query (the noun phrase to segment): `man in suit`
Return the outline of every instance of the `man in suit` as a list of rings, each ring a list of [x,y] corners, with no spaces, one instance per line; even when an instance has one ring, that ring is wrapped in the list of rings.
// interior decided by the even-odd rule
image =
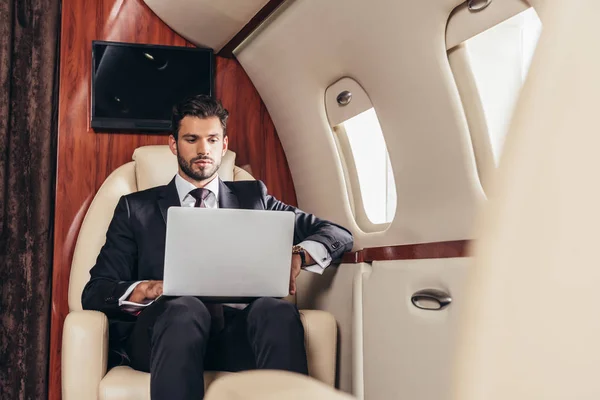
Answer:
[[[134,369],[151,372],[151,398],[156,399],[200,399],[204,392],[203,370],[239,371],[254,368],[286,370],[308,374],[303,329],[297,307],[283,300],[261,297],[243,309],[204,303],[196,297],[162,297],[155,301],[162,293],[167,209],[172,206],[294,211],[296,217],[289,294],[295,294],[297,277],[302,268],[319,274],[353,247],[351,232],[339,226],[287,205],[268,195],[265,185],[261,181],[222,182],[217,175],[221,160],[228,147],[226,128],[228,113],[218,101],[206,96],[193,96],[173,108],[173,131],[168,143],[179,164],[178,173],[169,184],[121,197],[107,232],[106,239],[82,295],[83,308],[104,312],[109,318],[110,348],[123,350]],[[190,237],[190,250],[202,258],[202,243],[196,243]]]

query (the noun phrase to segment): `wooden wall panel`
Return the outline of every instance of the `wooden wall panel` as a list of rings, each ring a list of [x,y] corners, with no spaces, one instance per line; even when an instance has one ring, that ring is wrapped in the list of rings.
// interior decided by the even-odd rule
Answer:
[[[296,205],[296,198],[292,180],[283,149],[276,132],[271,118],[249,78],[236,60],[217,57],[215,90],[225,106],[230,112],[230,117],[227,129],[230,147],[237,154],[236,165],[250,165],[253,175],[265,182],[271,193],[286,203]]]
[[[107,176],[119,166],[131,160],[132,151],[139,146],[167,143],[167,135],[94,133],[89,127],[90,107],[91,40],[104,40],[154,44],[192,46],[161,22],[141,0],[98,0],[94,2],[83,0],[63,0],[60,64],[58,150],[51,329],[49,399],[56,400],[61,398],[60,368],[62,325],[68,311],[67,294],[70,268],[74,247],[82,220],[94,195]],[[229,125],[230,148],[238,154],[237,165],[251,165],[253,175],[267,184],[271,193],[289,204],[296,205],[296,198],[287,162],[274,127],[264,105],[248,77],[236,60],[217,57],[216,74],[216,95],[221,98],[231,114]]]

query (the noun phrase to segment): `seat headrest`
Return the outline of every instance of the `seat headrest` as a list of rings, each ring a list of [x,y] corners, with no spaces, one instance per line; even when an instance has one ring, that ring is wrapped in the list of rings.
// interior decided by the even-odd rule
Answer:
[[[154,187],[168,184],[177,172],[177,157],[171,153],[168,145],[156,145],[154,146],[145,146],[137,148],[134,152],[132,158],[135,162],[135,171],[137,186],[139,191]],[[218,172],[220,179],[224,181],[232,181],[234,178],[234,171],[236,155],[233,151],[228,150],[222,159],[222,162]]]

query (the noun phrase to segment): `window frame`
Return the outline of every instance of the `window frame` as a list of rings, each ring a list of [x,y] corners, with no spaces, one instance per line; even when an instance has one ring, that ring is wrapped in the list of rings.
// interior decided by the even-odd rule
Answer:
[[[340,123],[332,128],[333,135],[338,148],[338,152],[342,161],[343,170],[353,216],[358,226],[365,232],[372,233],[385,231],[393,222],[396,215],[398,204],[398,192],[396,184],[396,207],[394,214],[389,222],[381,223],[375,223],[368,217],[364,202],[355,159],[344,123]],[[389,151],[386,144],[386,152],[389,159]]]

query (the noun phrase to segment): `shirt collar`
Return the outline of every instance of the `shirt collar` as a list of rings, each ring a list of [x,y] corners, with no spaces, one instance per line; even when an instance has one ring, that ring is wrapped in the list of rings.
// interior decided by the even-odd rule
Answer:
[[[183,204],[184,200],[192,190],[197,189],[193,184],[186,180],[177,173],[175,177],[175,182],[180,202],[180,204]],[[217,200],[218,202],[219,186],[219,176],[214,176],[216,177],[204,187],[212,192]]]

